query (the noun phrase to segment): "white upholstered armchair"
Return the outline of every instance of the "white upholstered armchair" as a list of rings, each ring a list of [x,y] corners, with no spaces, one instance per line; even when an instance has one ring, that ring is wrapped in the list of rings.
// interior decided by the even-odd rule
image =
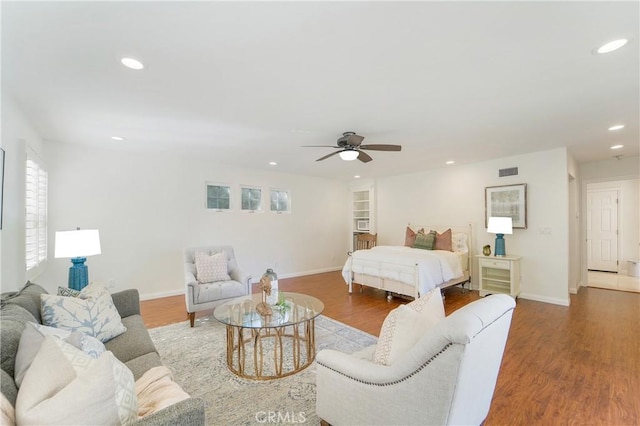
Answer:
[[[184,276],[186,288],[185,295],[187,312],[190,320],[190,326],[194,327],[195,312],[214,308],[230,299],[250,294],[251,288],[251,277],[243,273],[238,267],[232,246],[206,246],[188,248],[184,249]],[[208,260],[218,253],[223,258],[222,269],[216,268],[207,271],[207,275],[201,270],[199,275],[196,266],[196,253],[200,256],[204,255]]]
[[[434,325],[412,348],[389,366],[376,364],[371,360],[375,346],[353,354],[346,354],[332,350],[322,350],[317,355],[317,390],[316,411],[319,417],[334,426],[347,425],[480,425],[488,414],[506,342],[515,303],[513,298],[505,295],[492,295],[465,306]]]

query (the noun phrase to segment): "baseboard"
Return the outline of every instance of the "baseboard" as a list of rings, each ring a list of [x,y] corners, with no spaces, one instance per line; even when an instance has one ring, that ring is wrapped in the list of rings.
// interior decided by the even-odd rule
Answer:
[[[542,302],[547,303],[564,306],[569,306],[570,302],[568,297],[566,300],[556,298],[552,298],[541,296],[534,294],[525,293],[521,293],[518,297],[524,299]]]
[[[179,295],[184,295],[185,291],[184,289],[180,289],[178,290],[174,290],[162,292],[152,293],[141,294],[140,296],[140,300],[149,300],[167,297]]]
[[[341,271],[342,267],[335,266],[337,267],[331,267],[314,270],[284,274],[278,274],[278,279],[292,278],[328,272]],[[179,295],[184,295],[184,289],[177,289],[179,290],[174,290],[162,292],[141,294],[140,296],[140,300],[149,300]],[[252,277],[252,284],[258,283],[260,279],[260,276],[256,277]]]

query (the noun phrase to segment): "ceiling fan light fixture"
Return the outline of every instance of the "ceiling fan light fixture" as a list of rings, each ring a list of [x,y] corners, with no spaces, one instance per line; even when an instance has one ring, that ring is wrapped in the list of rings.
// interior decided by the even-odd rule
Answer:
[[[339,154],[340,158],[345,161],[353,161],[357,159],[359,154],[359,152],[355,150],[344,150],[346,151],[341,151]]]

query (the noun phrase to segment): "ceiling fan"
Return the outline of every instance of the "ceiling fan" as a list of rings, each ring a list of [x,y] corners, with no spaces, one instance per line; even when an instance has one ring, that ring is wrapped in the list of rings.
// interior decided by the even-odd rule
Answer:
[[[342,159],[346,161],[352,161],[356,159],[366,163],[372,160],[372,157],[362,150],[393,151],[401,151],[401,145],[380,144],[360,145],[364,138],[365,137],[355,134],[355,132],[347,131],[349,132],[344,132],[342,137],[338,138],[337,142],[337,146],[320,145],[304,147],[329,147],[339,149],[339,150],[324,156],[315,161],[322,161],[334,155],[339,154]]]

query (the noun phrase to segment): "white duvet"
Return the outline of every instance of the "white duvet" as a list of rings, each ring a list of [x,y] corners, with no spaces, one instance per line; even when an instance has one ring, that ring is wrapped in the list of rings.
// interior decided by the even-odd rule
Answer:
[[[386,278],[413,285],[417,283],[420,294],[424,294],[439,285],[452,279],[462,277],[463,273],[460,254],[452,252],[439,250],[427,250],[401,246],[376,246],[371,249],[355,251],[347,260],[342,271],[343,278],[348,285],[351,281],[354,273],[359,273]]]

